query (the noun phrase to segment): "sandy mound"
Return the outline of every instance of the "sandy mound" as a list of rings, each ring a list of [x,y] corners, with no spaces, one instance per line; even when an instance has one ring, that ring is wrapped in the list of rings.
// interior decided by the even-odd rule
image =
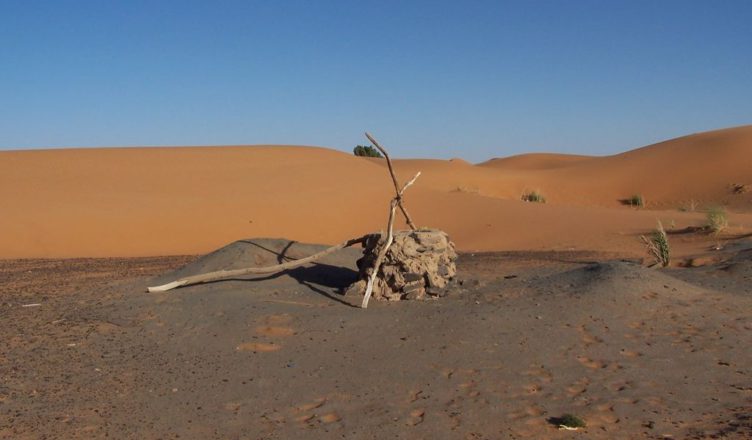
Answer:
[[[670,271],[672,275],[697,285],[710,289],[722,292],[747,295],[752,294],[752,239],[747,238],[730,243],[712,258],[706,258],[696,261],[698,267],[694,267],[690,270],[674,269]]]
[[[237,241],[199,258],[183,267],[154,279],[153,284],[160,284],[186,277],[221,270],[228,270],[252,267],[262,267],[271,266],[313,255],[329,247],[322,245],[301,243],[284,239],[255,238]],[[363,255],[361,247],[345,248],[329,255],[309,265],[270,275],[242,277],[243,279],[254,280],[274,279],[283,284],[306,282],[342,289],[347,287],[356,280],[358,268],[355,262]]]
[[[660,287],[673,292],[679,292],[683,295],[691,295],[698,294],[704,290],[696,286],[689,284],[657,270],[647,268],[632,262],[616,261],[601,263],[595,263],[566,272],[543,278],[534,283],[540,292],[544,293],[549,292],[556,295],[568,295],[581,299],[590,296],[597,296],[599,301],[613,302],[614,304],[632,301],[646,292]]]

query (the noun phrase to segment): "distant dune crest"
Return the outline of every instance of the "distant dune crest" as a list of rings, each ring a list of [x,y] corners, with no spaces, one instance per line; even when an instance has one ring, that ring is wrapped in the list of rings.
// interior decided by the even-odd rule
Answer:
[[[0,257],[134,256],[202,253],[242,237],[281,237],[310,242],[329,243],[383,229],[383,206],[390,199],[382,161],[317,147],[258,146],[230,147],[75,149],[0,152],[0,194],[6,206],[1,220]],[[652,227],[659,216],[686,223],[696,222],[702,213],[680,212],[681,207],[727,206],[739,215],[737,223],[746,224],[752,201],[752,192],[734,190],[752,185],[752,125],[681,137],[616,155],[599,157],[556,154],[525,154],[472,165],[463,160],[395,160],[396,173],[404,180],[422,170],[422,177],[409,198],[417,224],[448,230],[460,250],[487,250],[564,248],[640,250],[640,244],[628,235]],[[643,196],[647,206],[640,210],[624,207],[620,201],[637,194]],[[543,195],[547,204],[521,203],[522,195],[533,192]],[[655,208],[669,213],[652,213]]]

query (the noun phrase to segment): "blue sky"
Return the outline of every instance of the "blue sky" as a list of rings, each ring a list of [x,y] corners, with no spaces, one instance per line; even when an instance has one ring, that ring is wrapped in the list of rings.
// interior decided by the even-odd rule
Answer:
[[[531,151],[610,154],[693,132],[752,123],[752,1],[591,0],[519,1],[186,1],[0,1],[0,149],[72,146],[279,144],[321,145],[349,151],[357,144],[366,142],[361,132],[372,131],[397,157],[463,157],[473,161]]]

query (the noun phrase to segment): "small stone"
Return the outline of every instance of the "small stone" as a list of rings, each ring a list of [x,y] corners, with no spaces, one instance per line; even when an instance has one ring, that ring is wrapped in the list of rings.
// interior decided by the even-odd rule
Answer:
[[[404,275],[404,278],[407,283],[417,281],[422,279],[422,275],[418,273],[408,273]]]
[[[352,295],[354,296],[361,295],[365,292],[366,284],[366,280],[359,280],[348,287],[344,292],[344,296]]]
[[[420,300],[424,298],[425,296],[425,290],[422,288],[418,288],[420,289],[413,290],[408,293],[405,295],[405,299],[410,300]]]
[[[424,285],[422,281],[423,280],[416,282],[412,282],[408,284],[405,285],[402,289],[403,292],[408,293],[417,290],[423,289]]]
[[[427,294],[434,297],[441,297],[446,296],[446,292],[447,293],[445,289],[441,289],[434,287],[430,287],[426,289],[426,294]]]

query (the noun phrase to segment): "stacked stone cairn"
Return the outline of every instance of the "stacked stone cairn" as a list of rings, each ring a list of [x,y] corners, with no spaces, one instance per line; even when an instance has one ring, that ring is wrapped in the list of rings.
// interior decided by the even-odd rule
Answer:
[[[421,229],[413,231],[395,231],[393,241],[386,254],[374,284],[372,297],[381,300],[397,301],[406,299],[415,300],[443,296],[449,283],[456,275],[456,263],[457,256],[454,245],[445,232],[435,229]],[[347,294],[356,292],[362,295],[365,291],[368,279],[386,236],[381,234],[372,234],[364,244],[364,255],[357,263],[359,270],[358,280],[348,288]]]

